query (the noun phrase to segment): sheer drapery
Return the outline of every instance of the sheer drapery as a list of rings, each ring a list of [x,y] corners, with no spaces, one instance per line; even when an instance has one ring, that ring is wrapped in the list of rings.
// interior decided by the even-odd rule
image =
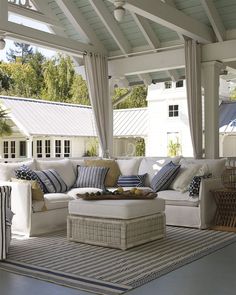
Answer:
[[[190,130],[193,148],[194,158],[202,158],[202,107],[201,84],[201,49],[200,45],[195,40],[185,38],[185,62],[186,80],[187,96],[188,110]]]
[[[112,148],[113,144],[113,115],[112,102],[109,93],[108,66],[107,58],[99,54],[89,53],[84,55],[84,59],[86,76],[90,99],[96,124],[96,128],[102,153],[102,157],[107,158],[111,157],[113,152]]]

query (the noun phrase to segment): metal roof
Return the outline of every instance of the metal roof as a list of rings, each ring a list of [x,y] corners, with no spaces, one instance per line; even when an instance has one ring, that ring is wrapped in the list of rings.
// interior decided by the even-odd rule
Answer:
[[[12,120],[17,126],[19,130],[28,136],[38,136],[42,135],[51,136],[96,136],[96,129],[91,107],[82,105],[54,102],[41,100],[13,97],[0,96],[0,101],[3,106],[10,111],[9,115]],[[144,108],[137,109],[115,110],[114,113],[114,136],[145,136],[147,133],[147,109]]]
[[[235,133],[236,131],[236,102],[232,102],[234,101],[230,102],[222,102],[219,108],[219,129],[221,133]]]

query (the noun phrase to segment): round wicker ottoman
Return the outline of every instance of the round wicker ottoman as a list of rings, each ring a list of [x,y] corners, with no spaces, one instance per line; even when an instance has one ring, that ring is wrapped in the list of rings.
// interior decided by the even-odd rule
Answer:
[[[156,198],[152,200],[110,200],[86,201],[81,199],[69,201],[69,215],[67,221],[67,234],[68,240],[102,246],[106,247],[117,248],[124,250],[142,244],[162,238],[165,236],[165,200]]]

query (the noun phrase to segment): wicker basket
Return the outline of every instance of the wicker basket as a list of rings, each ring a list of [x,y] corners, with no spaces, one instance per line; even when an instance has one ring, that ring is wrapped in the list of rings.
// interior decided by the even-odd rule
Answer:
[[[221,179],[222,177],[222,182],[225,188],[230,189],[236,189],[236,167],[227,167],[223,173]]]

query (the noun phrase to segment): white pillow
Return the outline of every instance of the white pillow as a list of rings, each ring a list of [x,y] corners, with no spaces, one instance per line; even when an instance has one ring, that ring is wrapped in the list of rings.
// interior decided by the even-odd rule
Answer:
[[[12,177],[13,179],[15,176],[15,171],[23,165],[25,165],[29,167],[30,169],[34,170],[35,168],[35,162],[33,158],[32,160],[19,162],[7,163],[0,163],[0,180],[3,181],[10,181]]]
[[[37,170],[43,170],[54,169],[61,177],[64,181],[68,187],[72,187],[75,182],[76,178],[76,175],[74,170],[73,165],[69,159],[60,159],[58,160],[37,160],[36,162],[36,166]]]
[[[188,165],[181,165],[181,167],[174,181],[171,183],[170,188],[171,189],[182,192],[183,193],[187,191],[190,184],[194,176],[200,176],[204,175],[207,171],[207,169],[206,165],[196,164],[192,164]]]
[[[132,159],[117,159],[116,161],[119,167],[122,176],[123,175],[137,175],[138,173],[140,163],[142,159],[143,158],[134,158]]]

